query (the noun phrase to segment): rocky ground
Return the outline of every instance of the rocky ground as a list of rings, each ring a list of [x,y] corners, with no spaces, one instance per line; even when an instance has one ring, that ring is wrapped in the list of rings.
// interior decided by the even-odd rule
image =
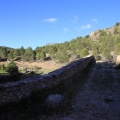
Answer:
[[[120,70],[118,70],[114,69],[113,64],[103,62],[101,63],[97,63],[96,66],[93,66],[90,76],[87,78],[86,82],[80,89],[71,103],[73,108],[66,112],[68,114],[57,114],[48,116],[44,115],[39,118],[41,120],[120,120]]]
[[[97,64],[92,66],[93,67],[89,69],[85,72],[84,70],[86,76],[85,77],[83,84],[82,83],[80,87],[78,83],[77,88],[78,86],[77,92],[73,93],[75,94],[71,102],[64,107],[62,107],[66,109],[60,109],[60,112],[54,112],[54,114],[44,114],[39,111],[40,108],[38,104],[34,105],[29,100],[27,104],[18,105],[18,110],[17,108],[14,104],[14,106],[8,107],[4,110],[0,109],[0,120],[49,120],[120,120],[120,69],[116,69],[114,68],[112,63],[102,62],[98,62]],[[80,80],[81,82],[81,78],[77,78]],[[88,71],[90,72],[86,73]],[[84,75],[84,73],[81,74]]]

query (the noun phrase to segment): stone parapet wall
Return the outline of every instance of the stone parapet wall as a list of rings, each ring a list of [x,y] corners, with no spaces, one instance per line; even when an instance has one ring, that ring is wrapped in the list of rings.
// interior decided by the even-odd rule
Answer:
[[[7,103],[12,102],[18,101],[24,98],[26,98],[30,96],[32,92],[39,91],[41,91],[45,89],[48,89],[54,86],[59,84],[66,79],[72,76],[74,76],[74,74],[79,72],[80,71],[81,71],[87,67],[89,63],[95,61],[94,56],[88,56],[90,57],[83,58],[79,60],[72,62],[65,66],[61,68],[49,73],[50,74],[43,75],[38,77],[25,79],[17,82],[12,82],[1,84],[0,85],[0,105]]]

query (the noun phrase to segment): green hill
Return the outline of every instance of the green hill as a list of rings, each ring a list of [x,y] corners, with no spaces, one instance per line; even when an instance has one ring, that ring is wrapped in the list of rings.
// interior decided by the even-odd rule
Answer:
[[[23,48],[25,47],[18,48],[20,49],[15,49],[4,47],[0,47],[0,58],[14,59],[19,58],[26,61],[37,60],[43,61],[44,60],[48,60],[52,59],[57,61],[58,62],[68,62],[77,58],[86,56],[87,55],[92,54],[94,55],[96,59],[109,60],[113,60],[117,57],[116,56],[120,54],[120,23],[117,22],[113,27],[104,29],[102,30],[97,30],[93,32],[92,32],[84,37],[78,37],[68,42],[66,42],[59,44],[49,44],[45,46],[41,47],[36,47],[35,51],[34,49],[33,51],[31,47],[29,47],[26,49]]]

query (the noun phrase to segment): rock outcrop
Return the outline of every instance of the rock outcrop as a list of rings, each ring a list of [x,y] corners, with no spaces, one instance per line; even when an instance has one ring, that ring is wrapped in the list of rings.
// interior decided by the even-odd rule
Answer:
[[[120,55],[118,55],[116,59],[116,63],[119,64],[120,64]]]

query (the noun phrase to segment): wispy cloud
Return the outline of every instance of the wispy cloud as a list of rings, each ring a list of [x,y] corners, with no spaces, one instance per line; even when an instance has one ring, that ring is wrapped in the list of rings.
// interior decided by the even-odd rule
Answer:
[[[70,31],[69,30],[68,28],[63,28],[63,32],[65,33]]]
[[[49,19],[44,19],[43,22],[56,23],[54,22],[58,21],[58,18],[47,18]]]
[[[93,19],[90,21],[97,23],[99,21],[97,19]]]
[[[73,19],[72,18],[73,23],[77,23],[79,19],[79,17],[75,15],[72,15]]]
[[[81,26],[81,30],[86,29],[88,29],[92,27],[91,24],[86,24],[88,25],[83,25]]]

